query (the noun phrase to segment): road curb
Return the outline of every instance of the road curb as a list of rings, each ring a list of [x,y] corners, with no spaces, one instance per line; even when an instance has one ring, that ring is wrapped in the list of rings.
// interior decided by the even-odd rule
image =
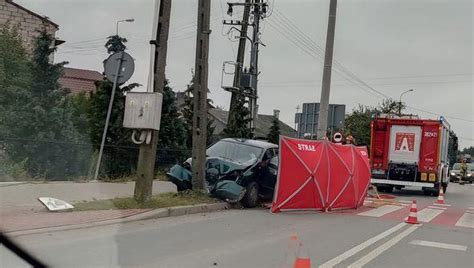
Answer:
[[[9,187],[25,184],[29,183],[27,182],[0,182],[0,188],[3,187]]]
[[[201,204],[186,206],[181,206],[166,208],[161,208],[121,218],[100,221],[88,223],[64,225],[60,226],[40,228],[36,229],[6,232],[7,235],[16,237],[52,232],[90,228],[108,225],[119,224],[137,221],[170,217],[180,216],[201,213],[205,213],[218,211],[228,209],[231,207],[226,203],[213,203],[211,204]]]

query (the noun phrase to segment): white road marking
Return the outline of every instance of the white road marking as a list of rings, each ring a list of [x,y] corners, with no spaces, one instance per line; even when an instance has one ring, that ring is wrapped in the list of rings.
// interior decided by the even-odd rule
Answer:
[[[466,208],[469,210],[474,210],[474,207],[468,207],[470,208]]]
[[[347,267],[351,268],[355,268],[362,267],[374,259],[379,255],[393,246],[399,242],[404,238],[413,232],[422,225],[412,225],[412,226],[405,230],[401,233],[386,242],[372,251]]]
[[[459,219],[455,225],[455,226],[462,227],[474,228],[474,214],[468,213],[464,213],[462,217]]]
[[[438,206],[449,207],[452,205],[448,204],[445,204],[433,203],[433,205]]]
[[[386,237],[397,231],[408,224],[404,223],[401,223],[383,232],[376,236],[371,238],[364,242],[352,248],[338,256],[319,266],[319,268],[324,268],[333,267],[361,251],[373,244]]]
[[[401,200],[393,199],[393,202],[397,202],[407,204],[412,204],[413,201],[405,200]],[[365,201],[380,201],[380,199],[374,198],[366,198]],[[390,199],[382,199],[386,201],[392,200]]]
[[[386,205],[373,209],[357,214],[357,215],[364,216],[376,217],[380,217],[384,215],[398,210],[404,208],[403,206],[387,205]]]
[[[448,208],[444,207],[430,206],[428,206],[428,208],[441,210],[445,210]]]
[[[410,244],[422,246],[439,248],[446,249],[457,250],[461,251],[465,251],[467,250],[467,246],[466,246],[451,244],[436,242],[427,241],[419,240],[414,240],[410,242]]]
[[[436,209],[429,208],[425,208],[418,212],[417,218],[419,222],[429,222],[433,219],[439,215],[444,212],[444,210],[436,208]]]

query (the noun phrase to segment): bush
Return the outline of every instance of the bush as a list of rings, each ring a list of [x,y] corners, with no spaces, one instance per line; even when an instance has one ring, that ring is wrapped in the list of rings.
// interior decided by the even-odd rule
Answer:
[[[25,181],[32,180],[32,179],[28,174],[26,167],[27,158],[19,163],[15,163],[2,157],[0,157],[0,181]]]

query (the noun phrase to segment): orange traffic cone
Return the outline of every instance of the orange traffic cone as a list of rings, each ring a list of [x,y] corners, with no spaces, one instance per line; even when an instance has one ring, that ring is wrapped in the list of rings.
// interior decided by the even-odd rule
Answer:
[[[294,263],[293,268],[311,268],[311,262],[309,258],[297,258]]]
[[[441,185],[440,188],[438,198],[436,202],[438,204],[445,204],[444,199],[444,193],[443,188]]]
[[[417,211],[416,200],[413,200],[412,206],[411,206],[408,218],[405,221],[406,223],[411,224],[419,224],[419,223],[417,219]]]
[[[302,254],[303,245],[298,236],[296,235],[292,235],[289,242],[288,246],[287,257],[291,258],[286,260],[291,262],[289,263],[287,261],[286,267],[297,268],[311,268],[311,261],[309,257],[302,255],[308,255],[306,254]],[[291,259],[295,260],[292,263],[291,260]]]

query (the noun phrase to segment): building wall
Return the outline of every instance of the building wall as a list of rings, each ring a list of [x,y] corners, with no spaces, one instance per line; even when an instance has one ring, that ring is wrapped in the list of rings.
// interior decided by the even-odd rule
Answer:
[[[58,28],[47,20],[43,18],[43,19],[13,5],[6,0],[0,0],[0,27],[8,23],[13,27],[18,27],[20,33],[25,43],[25,47],[28,52],[32,53],[34,39],[39,35],[39,31],[46,29],[47,32],[55,37],[55,34]]]

